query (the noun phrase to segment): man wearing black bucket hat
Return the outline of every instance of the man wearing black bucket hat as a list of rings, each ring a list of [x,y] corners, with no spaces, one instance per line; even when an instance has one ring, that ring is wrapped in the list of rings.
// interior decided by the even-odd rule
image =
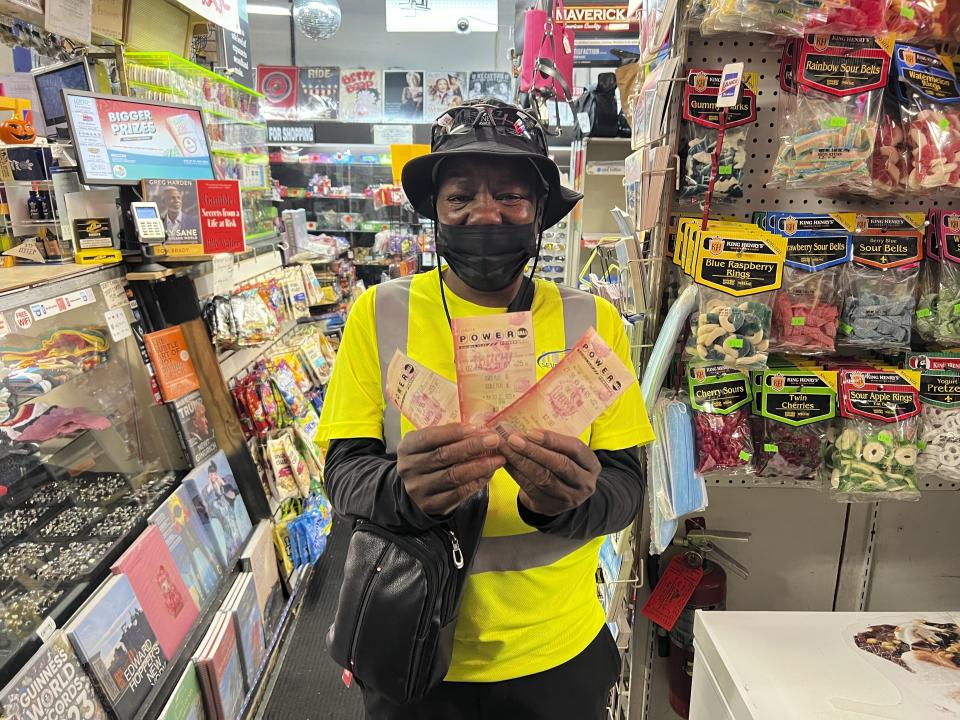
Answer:
[[[416,702],[399,705],[365,687],[364,700],[371,720],[599,720],[606,717],[607,696],[619,673],[620,657],[598,599],[595,575],[602,538],[628,526],[640,510],[644,487],[636,448],[653,438],[638,385],[634,385],[579,438],[544,430],[504,440],[489,430],[457,424],[414,430],[383,397],[386,366],[396,349],[455,382],[451,318],[532,310],[539,377],[543,377],[587,327],[593,326],[629,367],[630,349],[622,321],[614,306],[594,296],[523,275],[525,266],[539,254],[541,232],[565,218],[582,196],[562,186],[557,166],[547,155],[546,137],[537,120],[516,107],[492,100],[467,102],[442,114],[432,128],[432,153],[407,162],[401,175],[406,196],[421,216],[435,220],[437,247],[445,268],[376,286],[359,298],[351,311],[321,417],[321,439],[328,444],[325,483],[337,513],[399,531],[423,532],[447,520],[458,525],[467,574],[456,624],[452,658],[445,680]],[[484,501],[485,513],[467,520],[458,514],[477,496]]]

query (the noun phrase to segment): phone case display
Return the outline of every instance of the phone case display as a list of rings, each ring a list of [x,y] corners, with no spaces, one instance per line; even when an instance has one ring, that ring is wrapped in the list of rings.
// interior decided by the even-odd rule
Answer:
[[[920,444],[920,424],[919,373],[911,371],[885,370],[864,366],[839,369],[839,407],[841,420],[836,430],[836,437],[828,448],[822,472],[835,498],[842,501],[874,501],[878,499],[917,500],[920,496],[916,475]]]
[[[880,214],[840,214],[844,223],[855,229],[852,242],[852,260],[844,269],[845,298],[840,325],[842,345],[893,351],[909,349],[923,249],[923,230],[925,219],[922,213]]]
[[[149,99],[202,106],[216,179],[239,180],[244,214],[244,226],[247,241],[275,234],[277,213],[272,201],[272,184],[267,147],[266,125],[260,112],[262,95],[233,81],[170,53],[158,52],[126,52],[128,78],[133,95]]]
[[[754,450],[750,417],[750,404],[753,396],[750,379],[746,373],[733,371],[722,365],[689,367],[687,380],[690,406],[693,413],[694,437],[696,449],[696,472],[703,474],[721,472],[729,474],[753,473]]]
[[[790,124],[781,131],[782,141],[772,174],[783,179],[786,187],[824,188],[837,187],[864,191],[869,190],[875,140],[880,119],[883,90],[887,83],[892,48],[881,45],[879,40],[868,36],[810,35],[803,41],[797,58],[795,108],[790,115]]]
[[[790,478],[813,485],[819,482],[818,472],[822,463],[823,453],[836,409],[837,371],[790,368],[769,369],[758,376],[754,391],[760,397],[754,407],[759,410],[760,420],[755,426],[756,467],[757,483],[762,484],[760,478],[777,483],[779,478]]]
[[[801,213],[775,213],[759,214],[758,221],[768,229],[787,238],[787,244],[783,282],[774,302],[771,345],[774,350],[787,353],[806,354],[830,353],[834,351],[841,307],[841,267],[850,260],[852,247],[849,231],[836,216]]]
[[[683,117],[686,122],[685,168],[680,198],[702,203],[712,184],[713,190],[712,200],[720,202],[743,197],[743,174],[747,156],[748,131],[757,118],[756,94],[759,80],[756,73],[744,73],[738,104],[726,111],[717,107],[722,77],[721,71],[692,68],[688,72],[684,88]],[[722,145],[718,151],[722,131]]]
[[[276,148],[270,155],[272,175],[283,199],[282,210],[304,210],[307,229],[312,236],[326,235],[344,241],[346,256],[354,261],[357,276],[368,286],[380,282],[385,274],[391,277],[437,266],[431,226],[423,222],[410,210],[400,189],[393,185],[389,148],[385,145],[357,145],[347,146],[318,144],[291,152]]]
[[[900,110],[904,138],[908,153],[909,174],[906,179],[906,188],[911,192],[934,191],[947,187],[960,188],[960,91],[952,61],[947,57],[928,49],[897,43],[894,56],[895,80],[890,86]]]
[[[6,294],[0,304],[0,315],[8,332],[0,341],[2,416],[0,431],[0,672],[34,646],[35,630],[49,614],[60,626],[77,601],[90,592],[89,581],[106,569],[172,487],[181,453],[168,411],[154,403],[149,376],[136,343],[119,268],[77,274],[52,284]]]

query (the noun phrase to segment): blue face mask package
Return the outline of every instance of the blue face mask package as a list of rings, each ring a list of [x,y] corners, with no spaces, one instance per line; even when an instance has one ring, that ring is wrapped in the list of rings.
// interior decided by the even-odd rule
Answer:
[[[702,476],[695,472],[694,438],[691,417],[687,406],[668,391],[662,391],[654,408],[653,421],[657,440],[648,447],[649,496],[651,515],[651,553],[661,554],[669,547],[677,530],[679,518],[705,509],[708,503],[705,484]]]

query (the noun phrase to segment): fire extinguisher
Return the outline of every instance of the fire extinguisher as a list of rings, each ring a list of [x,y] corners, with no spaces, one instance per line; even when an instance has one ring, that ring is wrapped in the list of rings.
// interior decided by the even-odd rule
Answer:
[[[694,658],[693,637],[695,610],[724,610],[726,601],[726,573],[719,565],[694,552],[688,552],[687,556],[693,562],[702,562],[703,574],[675,625],[669,633],[670,644],[668,665],[669,699],[672,709],[685,720],[689,715]]]

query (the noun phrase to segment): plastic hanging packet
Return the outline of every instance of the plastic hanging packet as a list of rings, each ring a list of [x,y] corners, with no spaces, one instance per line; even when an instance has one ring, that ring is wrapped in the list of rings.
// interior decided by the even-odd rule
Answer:
[[[752,385],[746,373],[733,371],[722,365],[690,367],[688,371],[689,404],[692,410],[696,450],[696,460],[695,471],[703,474],[721,473],[725,475],[752,474],[754,450],[750,420],[750,405],[752,398]]]

